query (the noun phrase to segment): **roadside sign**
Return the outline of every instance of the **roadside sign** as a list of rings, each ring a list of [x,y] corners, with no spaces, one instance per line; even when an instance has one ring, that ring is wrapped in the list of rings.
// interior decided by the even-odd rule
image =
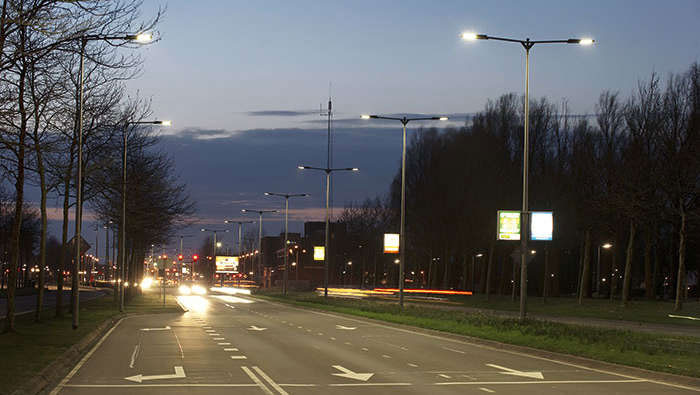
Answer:
[[[384,235],[384,253],[388,253],[395,254],[399,253],[400,243],[400,235],[398,234],[388,233]]]
[[[216,268],[216,273],[238,273],[239,257],[235,256],[216,256],[216,262],[215,260]]]
[[[549,211],[533,211],[530,216],[531,226],[531,232],[530,239],[534,241],[551,241],[553,234],[553,212]]]
[[[497,239],[500,240],[520,240],[520,211],[502,210],[498,210],[497,231],[498,232]]]
[[[323,261],[325,258],[325,247],[323,246],[314,246],[314,253],[313,258],[314,256],[314,261]]]

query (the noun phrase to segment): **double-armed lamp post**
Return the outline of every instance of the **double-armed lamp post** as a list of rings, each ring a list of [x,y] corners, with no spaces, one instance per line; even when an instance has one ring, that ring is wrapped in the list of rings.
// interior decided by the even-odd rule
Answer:
[[[399,282],[398,286],[399,290],[399,305],[403,307],[404,296],[405,270],[405,252],[406,248],[405,241],[405,180],[406,158],[406,127],[409,122],[414,121],[447,121],[448,117],[426,117],[408,118],[404,116],[400,118],[396,117],[390,117],[375,115],[362,115],[361,119],[377,119],[392,120],[401,122],[403,126],[402,145],[401,186],[400,230],[399,237]]]
[[[343,171],[349,171],[356,172],[360,170],[357,168],[329,168],[331,167],[324,168],[301,165],[299,165],[297,169],[304,170],[313,170],[326,172],[326,196],[325,219],[325,232],[324,255],[324,297],[327,298],[328,294],[329,270],[330,257],[329,246],[329,232],[330,210],[329,206],[330,192],[330,178],[332,172]]]
[[[262,245],[261,245],[263,225],[263,215],[267,213],[275,213],[279,211],[275,210],[254,210],[242,209],[241,212],[246,213],[257,213],[259,216],[259,227],[258,250],[258,259],[257,274],[259,277],[263,274],[260,273],[262,269]]]
[[[588,38],[556,40],[531,40],[527,38],[524,40],[491,36],[483,34],[478,34],[469,32],[461,33],[461,38],[466,41],[485,40],[493,40],[517,43],[524,48],[526,53],[525,78],[524,121],[523,152],[523,179],[522,196],[521,229],[520,237],[521,245],[520,249],[521,263],[520,290],[520,312],[519,317],[522,322],[526,317],[527,283],[527,246],[529,215],[528,196],[528,162],[529,140],[529,59],[530,49],[537,44],[566,44],[591,45],[596,41]]]
[[[265,196],[274,196],[281,197],[285,199],[285,234],[283,250],[285,251],[284,256],[284,263],[283,286],[283,293],[286,297],[288,290],[288,274],[289,270],[288,261],[287,247],[288,243],[288,213],[289,199],[296,197],[307,197],[311,195],[305,193],[299,194],[289,194],[269,192],[265,192]]]

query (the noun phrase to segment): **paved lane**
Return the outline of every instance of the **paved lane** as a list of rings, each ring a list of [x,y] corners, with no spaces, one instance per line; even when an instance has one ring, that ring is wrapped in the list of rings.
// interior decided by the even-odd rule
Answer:
[[[54,392],[64,394],[117,394],[127,392],[137,394],[227,394],[233,392],[243,394],[325,394],[329,393],[412,394],[498,393],[503,394],[648,394],[695,393],[691,390],[585,368],[562,362],[501,350],[443,337],[325,313],[308,311],[238,295],[182,296],[180,301],[191,310],[187,313],[133,317],[123,320],[65,380]]]

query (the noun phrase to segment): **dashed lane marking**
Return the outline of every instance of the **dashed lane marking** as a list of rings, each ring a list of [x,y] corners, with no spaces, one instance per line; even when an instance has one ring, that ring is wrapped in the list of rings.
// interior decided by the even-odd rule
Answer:
[[[240,360],[247,359],[247,357],[242,355],[234,355],[230,356],[230,358],[236,360]]]
[[[492,393],[496,391],[483,387],[479,387],[480,390],[485,392]]]

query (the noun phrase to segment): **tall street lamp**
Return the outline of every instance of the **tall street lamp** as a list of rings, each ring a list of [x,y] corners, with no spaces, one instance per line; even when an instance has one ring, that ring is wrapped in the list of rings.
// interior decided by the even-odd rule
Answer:
[[[303,170],[311,170],[324,171],[326,174],[326,196],[325,219],[325,231],[324,254],[324,298],[327,299],[328,293],[328,288],[329,266],[330,261],[329,240],[329,230],[330,210],[329,206],[330,192],[330,181],[331,173],[337,171],[350,171],[355,172],[360,170],[357,168],[322,168],[302,165],[298,165],[298,169]]]
[[[122,183],[122,207],[120,233],[121,235],[120,252],[121,257],[120,262],[120,276],[122,280],[119,284],[120,299],[119,304],[120,313],[124,311],[124,290],[123,283],[125,280],[125,265],[126,259],[125,255],[126,233],[126,196],[127,174],[127,138],[129,125],[154,125],[171,126],[171,121],[157,120],[152,121],[126,121],[123,133],[123,154],[122,158],[123,162]]]
[[[285,252],[284,257],[284,267],[285,269],[283,277],[283,295],[286,296],[288,288],[288,273],[289,269],[288,264],[288,254],[286,253],[287,249],[288,241],[288,203],[290,198],[299,197],[307,197],[311,195],[305,193],[299,194],[285,194],[281,193],[265,192],[265,196],[274,196],[283,197],[285,200],[285,237],[284,244],[283,248]]]
[[[82,216],[82,163],[83,117],[84,75],[84,64],[85,50],[89,41],[133,41],[141,43],[147,43],[152,41],[152,35],[148,33],[141,33],[118,36],[98,35],[83,35],[76,38],[80,43],[79,84],[78,91],[77,117],[78,145],[76,195],[75,230],[76,249],[75,256],[75,264],[72,268],[72,287],[73,291],[72,296],[72,328],[77,330],[79,319],[79,294],[78,271],[80,263],[81,234]]]
[[[253,223],[256,221],[243,221],[227,220],[223,221],[227,224],[238,224],[238,254],[241,255],[242,253],[242,228],[244,224]]]
[[[523,149],[523,179],[522,200],[521,223],[521,230],[520,239],[521,243],[520,254],[521,258],[520,301],[520,310],[519,317],[522,322],[526,317],[527,281],[527,244],[529,215],[528,208],[528,178],[529,112],[529,57],[530,49],[536,44],[567,44],[592,45],[595,41],[589,38],[558,40],[541,40],[533,41],[528,38],[524,40],[490,36],[483,34],[479,34],[467,32],[461,34],[461,38],[466,41],[483,40],[494,40],[518,43],[522,45],[526,52],[526,67],[525,96],[524,111],[525,115],[524,126]]]
[[[612,243],[607,242],[601,245],[598,245],[597,252],[597,260],[596,281],[596,292],[599,296],[600,294],[600,284],[601,278],[600,274],[601,270],[600,268],[601,252],[601,248],[605,249],[609,249],[613,247]]]
[[[478,253],[473,255],[472,256],[471,279],[471,290],[474,295],[475,293],[475,270],[476,258],[481,258],[483,255],[483,253]]]
[[[399,245],[399,304],[403,309],[405,274],[405,222],[405,179],[406,157],[406,126],[411,121],[422,121],[427,120],[436,121],[434,120],[445,121],[449,119],[446,117],[426,117],[410,118],[404,117],[400,118],[396,117],[389,117],[374,115],[362,115],[361,119],[377,119],[392,120],[401,122],[403,126],[402,148],[401,183],[401,199]]]
[[[275,213],[279,211],[275,210],[254,210],[242,209],[241,212],[246,213],[257,213],[259,216],[259,227],[258,250],[258,255],[259,253],[257,270],[259,278],[261,276],[260,272],[262,267],[262,249],[261,242],[262,238],[263,216],[266,213]]]

